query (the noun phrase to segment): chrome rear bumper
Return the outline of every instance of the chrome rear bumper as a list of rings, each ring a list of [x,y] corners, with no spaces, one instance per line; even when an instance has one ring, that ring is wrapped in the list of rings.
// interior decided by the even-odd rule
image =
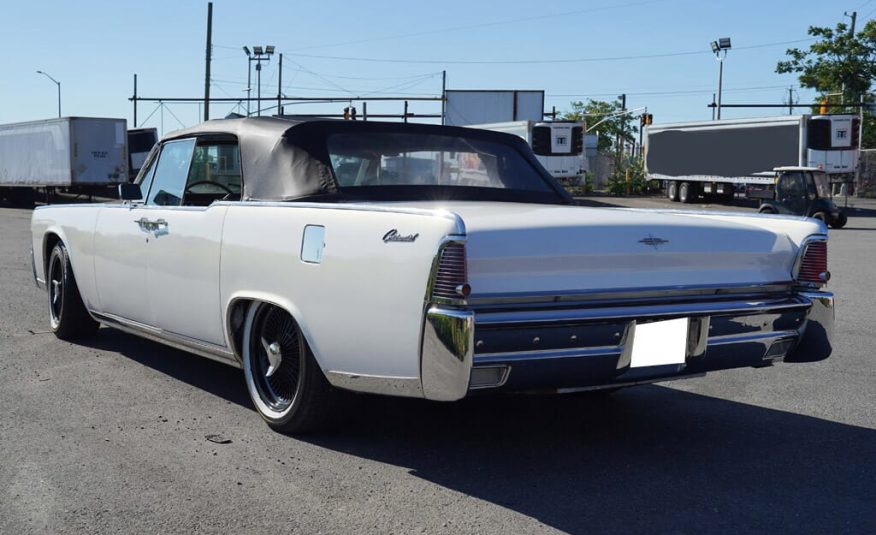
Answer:
[[[421,378],[424,397],[435,400],[457,400],[474,390],[499,388],[517,390],[596,388],[656,381],[738,367],[770,365],[773,361],[808,362],[825,359],[830,355],[834,318],[834,296],[827,292],[801,292],[753,299],[729,298],[723,300],[659,304],[549,308],[455,309],[433,306],[427,309],[421,357]],[[630,368],[630,357],[636,324],[681,317],[690,318],[686,358],[684,364]]]

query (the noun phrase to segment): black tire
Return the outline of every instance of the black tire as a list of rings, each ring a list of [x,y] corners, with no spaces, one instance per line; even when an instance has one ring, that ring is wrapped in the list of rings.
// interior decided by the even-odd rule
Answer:
[[[330,385],[324,376],[294,318],[282,308],[266,303],[255,302],[249,307],[244,325],[243,364],[247,389],[258,413],[273,430],[288,434],[304,434],[325,430],[338,423],[344,394]],[[276,355],[276,361],[272,360],[269,354]]]
[[[47,265],[46,278],[50,323],[53,332],[60,339],[68,341],[93,336],[97,331],[100,325],[89,314],[82,301],[71,265],[68,252],[63,242],[58,242],[51,251]]]
[[[678,191],[678,185],[676,181],[670,181],[667,185],[667,198],[671,201],[676,202],[679,200]]]
[[[823,211],[819,211],[814,213],[811,217],[815,219],[817,219],[825,223],[826,224],[828,224],[830,217],[828,213]]]
[[[761,205],[759,208],[759,213],[764,214],[777,214],[776,210],[772,207],[768,205]]]
[[[687,182],[682,182],[679,187],[679,191],[678,196],[679,201],[686,204],[693,202],[693,187]]]
[[[839,213],[837,217],[832,219],[830,226],[835,229],[841,229],[846,225],[848,220],[847,216],[843,213]]]

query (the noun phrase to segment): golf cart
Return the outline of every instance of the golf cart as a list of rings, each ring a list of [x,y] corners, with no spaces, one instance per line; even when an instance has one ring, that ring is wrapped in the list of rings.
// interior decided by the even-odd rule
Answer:
[[[822,220],[826,224],[833,228],[842,228],[847,222],[847,216],[841,212],[831,199],[829,180],[826,174],[820,169],[811,167],[779,167],[774,169],[775,177],[775,185],[769,197],[758,195],[761,199],[759,213],[768,213],[807,216]]]

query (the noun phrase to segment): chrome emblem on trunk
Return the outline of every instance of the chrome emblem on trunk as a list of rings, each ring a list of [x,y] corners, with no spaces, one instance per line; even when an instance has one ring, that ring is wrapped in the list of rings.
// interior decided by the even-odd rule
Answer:
[[[659,247],[659,246],[669,242],[669,240],[666,240],[656,237],[649,233],[648,237],[639,240],[639,243],[642,243],[646,245],[652,246],[656,251]]]
[[[382,239],[385,243],[396,242],[414,242],[418,238],[419,234],[414,234],[404,235],[399,233],[397,229],[392,229],[385,234]]]

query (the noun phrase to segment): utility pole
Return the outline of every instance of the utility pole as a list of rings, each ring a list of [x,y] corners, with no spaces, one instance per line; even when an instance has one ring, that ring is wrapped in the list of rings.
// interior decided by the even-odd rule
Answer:
[[[282,106],[281,102],[282,94],[282,76],[283,54],[281,53],[279,54],[278,77],[278,83],[277,106],[277,114],[278,116],[283,114]]]
[[[135,72],[134,76],[133,111],[133,118],[134,128],[137,128],[137,102],[138,104],[137,97],[137,75]]]
[[[712,112],[712,118],[713,122],[715,120],[716,106],[716,95],[717,94],[713,93],[712,106],[711,104]]]
[[[731,47],[731,39],[728,37],[724,37],[712,42],[710,46],[713,53],[714,53],[719,64],[719,72],[717,98],[717,112],[716,110],[717,120],[721,119],[722,88],[723,78],[723,62],[726,58],[727,52]]]
[[[789,94],[788,99],[788,111],[789,115],[793,115],[793,86],[790,86],[788,90]]]
[[[446,70],[442,70],[442,101],[441,116],[442,114],[441,124],[443,125],[445,124],[446,108]]]
[[[853,39],[855,35],[855,28],[856,24],[857,12],[853,10],[850,15],[849,12],[844,12],[844,16],[847,16],[851,18],[850,30],[849,34]],[[841,87],[841,104],[845,104],[845,99],[846,85],[844,81]]]
[[[209,120],[210,116],[209,108],[210,96],[211,64],[212,40],[212,23],[213,3],[208,1],[207,29],[206,42],[205,67],[205,79],[204,102],[204,121]]]
[[[620,131],[618,135],[617,152],[617,167],[620,168],[623,154],[623,146],[625,143],[624,135],[625,131],[626,114],[622,113],[620,116],[621,121],[620,126]],[[625,93],[618,96],[621,102],[622,112],[626,112],[626,95]]]

